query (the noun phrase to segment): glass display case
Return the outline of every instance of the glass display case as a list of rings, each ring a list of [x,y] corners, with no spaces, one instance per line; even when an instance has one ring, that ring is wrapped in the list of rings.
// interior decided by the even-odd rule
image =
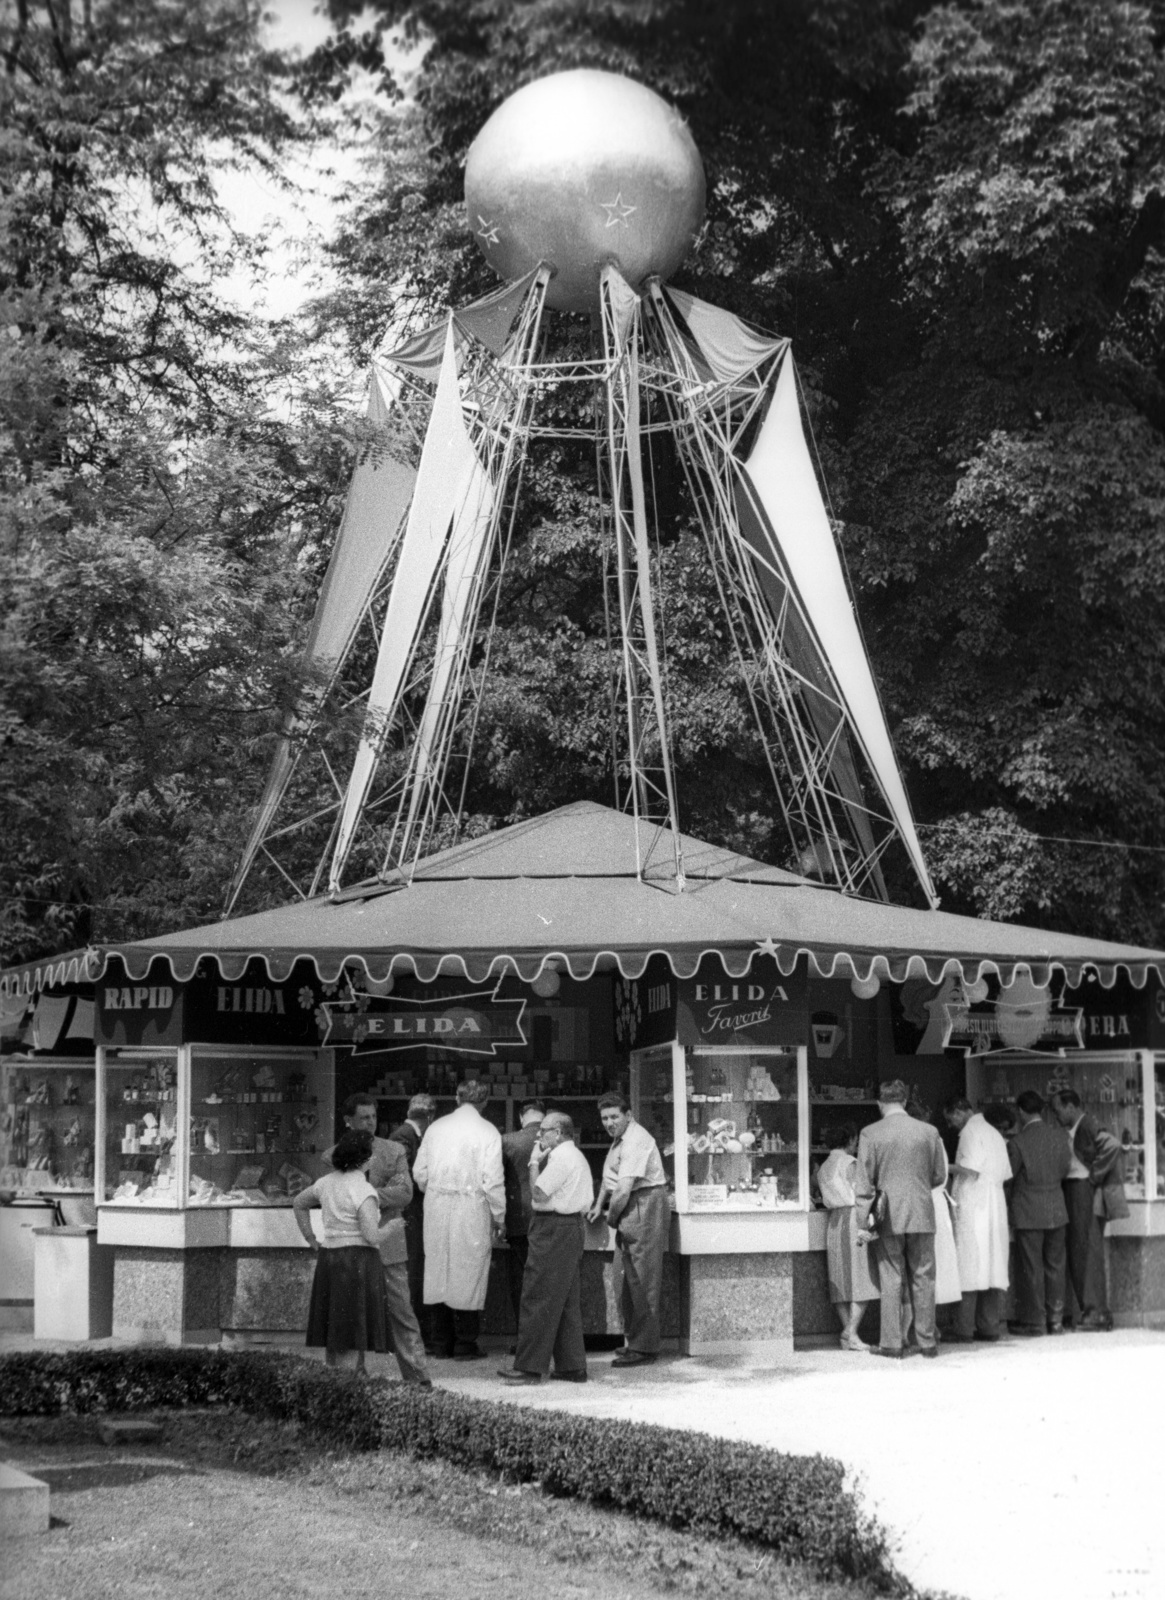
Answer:
[[[1148,1149],[1145,1136],[1145,1105],[1154,1103],[1161,1091],[1152,1069],[1153,1055],[1146,1051],[1103,1054],[1090,1052],[1075,1060],[1071,1056],[1035,1058],[1027,1056],[968,1057],[967,1072],[968,1096],[975,1106],[1002,1105],[1013,1107],[1016,1095],[1031,1088],[1048,1101],[1061,1089],[1074,1090],[1080,1097],[1082,1109],[1091,1115],[1121,1143],[1124,1153],[1126,1197],[1132,1200],[1154,1198],[1162,1192],[1157,1175],[1161,1168],[1156,1146],[1164,1131],[1158,1118],[1157,1138]],[[1052,1119],[1050,1108],[1044,1117]]]
[[[177,1134],[179,1121],[178,1085],[180,1052],[175,1048],[135,1049],[100,1051],[98,1081],[101,1100],[100,1179],[98,1201],[177,1208],[182,1202]]]
[[[89,1194],[93,1193],[96,1127],[96,1071],[94,1061],[81,1058],[20,1058],[0,1062],[0,1189],[25,1194],[46,1191]]]
[[[631,1099],[633,1112],[659,1142],[678,1212],[806,1210],[808,1203],[808,1106],[805,1049],[718,1049],[676,1045],[632,1055]]]
[[[192,1048],[187,1205],[290,1205],[294,1196],[329,1168],[323,1154],[334,1144],[334,1103],[332,1066],[325,1052],[262,1050],[232,1051],[196,1046]]]
[[[98,1199],[111,1205],[186,1209],[211,1206],[290,1205],[294,1195],[327,1169],[324,1154],[334,1141],[334,1071],[330,1051],[180,1046],[98,1050]]]

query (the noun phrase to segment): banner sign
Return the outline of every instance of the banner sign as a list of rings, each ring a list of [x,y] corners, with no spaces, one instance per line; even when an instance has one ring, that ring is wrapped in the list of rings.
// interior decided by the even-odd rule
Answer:
[[[273,982],[262,962],[252,962],[240,978],[227,983],[212,960],[203,963],[187,984],[175,983],[167,961],[155,961],[143,981],[130,982],[119,962],[111,962],[105,977],[96,984],[95,1042],[109,1046],[149,1046],[185,1043],[318,1046],[323,1018],[320,1008],[321,986],[312,962],[300,962],[284,982]]]
[[[980,1055],[1019,1050],[1044,1052],[1109,1051],[1154,1047],[1165,1029],[1165,1018],[1158,1019],[1163,993],[1154,980],[1138,991],[1123,974],[1107,989],[1093,977],[1074,987],[1065,986],[1063,973],[1055,973],[1047,985],[1038,985],[1022,970],[1011,984],[1004,987],[995,975],[985,979],[985,993],[972,1000],[960,976],[948,974],[939,986],[915,979],[891,989],[891,1008],[896,1054],[938,1054],[948,1047]]]
[[[760,955],[753,960],[746,978],[728,978],[718,957],[706,957],[694,977],[677,982],[677,1038],[685,1045],[740,1047],[756,1046],[792,1048],[808,1043],[810,1031],[807,972],[799,968],[790,978],[782,976],[773,958]]]
[[[427,991],[414,995],[371,997],[361,1009],[341,1009],[325,1001],[322,1008],[329,1022],[323,1043],[330,1045],[353,1045],[353,1055],[416,1049],[427,1045],[463,1055],[494,1057],[501,1050],[525,1047],[527,1040],[521,1023],[526,1004],[525,998],[499,998],[500,981],[486,988]]]
[[[1011,1003],[1001,998],[977,1007],[965,1002],[944,1005],[946,1024],[944,1048],[962,1048],[977,1056],[995,1051],[1020,1049],[1039,1050],[1084,1049],[1083,1009],[1061,1007],[1053,1002],[1049,992],[1045,990],[1039,1000]]]

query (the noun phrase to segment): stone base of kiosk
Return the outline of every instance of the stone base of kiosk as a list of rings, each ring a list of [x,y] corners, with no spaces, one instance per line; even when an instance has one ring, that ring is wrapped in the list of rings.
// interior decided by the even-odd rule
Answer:
[[[290,1213],[220,1213],[213,1215],[130,1216],[102,1211],[98,1242],[113,1245],[113,1336],[127,1341],[165,1343],[294,1343],[303,1336],[314,1268],[312,1255],[287,1231],[295,1226]],[[704,1227],[677,1229],[665,1262],[661,1317],[664,1346],[697,1356],[731,1355],[764,1362],[791,1356],[797,1342],[811,1347],[837,1338],[838,1325],[826,1284],[823,1215],[782,1219],[780,1226],[790,1239],[742,1241],[778,1245],[767,1249],[716,1248],[725,1241]],[[1165,1233],[1156,1233],[1158,1208],[1140,1204],[1127,1224],[1114,1225],[1109,1239],[1111,1306],[1118,1326],[1165,1327]],[[582,1288],[584,1331],[593,1338],[617,1339],[621,1333],[613,1250],[591,1247],[584,1257]],[[509,1251],[499,1248],[495,1251],[481,1333],[493,1342],[513,1335],[515,1324],[508,1291]],[[872,1343],[877,1337],[877,1305],[868,1309],[861,1334]]]

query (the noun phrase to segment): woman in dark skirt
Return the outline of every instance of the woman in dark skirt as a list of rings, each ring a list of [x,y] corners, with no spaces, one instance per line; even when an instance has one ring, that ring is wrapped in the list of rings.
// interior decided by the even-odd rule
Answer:
[[[348,1352],[355,1352],[355,1370],[363,1371],[366,1350],[389,1350],[384,1279],[379,1252],[381,1237],[378,1196],[366,1178],[373,1151],[372,1134],[349,1129],[330,1153],[333,1169],[294,1198],[294,1214],[304,1239],[317,1255],[309,1312],[306,1345],[325,1348],[328,1366],[342,1365]],[[321,1245],[316,1240],[308,1213],[314,1208],[322,1209],[324,1238]]]

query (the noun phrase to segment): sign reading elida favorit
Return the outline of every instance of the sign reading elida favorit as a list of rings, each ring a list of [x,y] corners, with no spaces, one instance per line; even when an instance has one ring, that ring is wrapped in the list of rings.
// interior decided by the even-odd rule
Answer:
[[[354,1054],[416,1049],[427,1045],[462,1054],[489,1057],[496,1056],[500,1048],[524,1047],[527,1041],[522,1026],[525,998],[499,998],[497,984],[481,989],[445,986],[412,994],[370,998],[362,1010],[340,1009],[325,1002],[322,1008],[328,1018],[328,1030],[322,1043],[333,1045],[352,1044]]]
[[[705,957],[694,977],[678,982],[676,1038],[685,1045],[794,1047],[809,1042],[808,984],[806,974],[800,969],[788,977],[782,975],[772,957],[755,956],[745,977],[729,978],[717,956]]]

